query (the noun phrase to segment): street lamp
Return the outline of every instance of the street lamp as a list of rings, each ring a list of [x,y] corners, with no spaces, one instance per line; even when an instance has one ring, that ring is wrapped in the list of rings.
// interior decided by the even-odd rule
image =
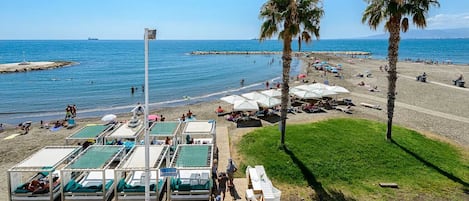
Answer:
[[[145,50],[145,84],[144,82],[145,88],[145,103],[144,118],[145,134],[144,138],[145,146],[145,201],[149,201],[150,199],[150,179],[151,177],[149,163],[149,159],[150,155],[149,150],[149,128],[148,117],[149,113],[148,94],[149,90],[148,83],[148,54],[149,40],[153,40],[156,39],[156,29],[151,29],[145,28],[144,36]]]

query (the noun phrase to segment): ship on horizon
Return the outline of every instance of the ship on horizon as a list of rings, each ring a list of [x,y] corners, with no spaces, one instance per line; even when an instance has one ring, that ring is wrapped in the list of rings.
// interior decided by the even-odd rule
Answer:
[[[93,38],[89,37],[88,40],[98,40],[98,38]]]

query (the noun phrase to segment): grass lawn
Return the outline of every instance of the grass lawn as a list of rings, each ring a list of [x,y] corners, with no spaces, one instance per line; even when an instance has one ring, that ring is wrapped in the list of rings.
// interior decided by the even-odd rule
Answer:
[[[243,170],[246,166],[264,165],[268,176],[276,186],[290,186],[301,189],[307,192],[313,189],[315,193],[312,197],[316,199],[335,200],[469,200],[469,158],[467,153],[449,144],[427,138],[414,131],[399,127],[393,127],[393,142],[385,141],[386,125],[382,123],[360,119],[333,119],[315,123],[296,125],[287,125],[286,142],[286,149],[280,148],[280,133],[277,126],[261,128],[245,135],[239,143],[239,151],[244,160],[239,164]],[[379,188],[379,182],[391,182],[399,184],[399,188]],[[288,200],[291,195],[299,193],[283,190],[282,200]],[[306,200],[312,199],[308,196]]]

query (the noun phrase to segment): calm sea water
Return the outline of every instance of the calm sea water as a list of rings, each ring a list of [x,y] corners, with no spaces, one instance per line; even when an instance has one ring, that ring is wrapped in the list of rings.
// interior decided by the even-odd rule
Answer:
[[[69,104],[77,104],[79,117],[99,116],[109,113],[129,112],[137,102],[144,102],[144,94],[141,89],[144,82],[144,41],[114,41],[98,40],[96,41],[0,41],[0,63],[22,62],[24,58],[28,61],[50,61],[61,60],[78,62],[78,65],[57,69],[22,73],[0,74],[0,123],[14,124],[26,120],[52,120],[64,116],[64,109]],[[268,80],[273,83],[277,82],[281,75],[281,55],[190,55],[190,51],[207,51],[212,50],[225,51],[254,51],[258,50],[273,51],[280,51],[283,45],[278,41],[266,41],[260,44],[257,40],[199,41],[157,41],[150,42],[149,89],[151,108],[170,107],[210,100],[214,100],[226,95],[237,94],[263,87],[263,83]],[[453,40],[402,40],[400,48],[401,58],[447,60],[460,64],[469,64],[469,39],[455,39]],[[352,50],[372,52],[374,58],[385,58],[387,53],[387,40],[322,40],[303,47],[305,51],[331,50],[342,51]],[[292,66],[292,75],[300,71],[300,61],[294,60]],[[137,91],[132,95],[130,90],[131,86],[138,87]],[[240,79],[245,79],[245,87],[240,87]]]

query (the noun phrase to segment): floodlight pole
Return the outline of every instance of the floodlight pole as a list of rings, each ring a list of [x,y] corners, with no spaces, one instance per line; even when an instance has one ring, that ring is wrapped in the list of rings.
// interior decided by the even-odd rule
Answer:
[[[149,40],[152,40],[156,38],[156,29],[150,30],[152,29],[145,28],[144,34],[145,52],[145,91],[144,89],[145,94],[145,98],[144,119],[144,123],[145,129],[144,127],[145,135],[144,139],[145,145],[145,201],[149,201],[150,199],[150,177],[151,179],[149,160],[150,156],[149,149],[149,125],[148,121],[149,109],[148,98],[149,94],[148,79],[148,58]]]

